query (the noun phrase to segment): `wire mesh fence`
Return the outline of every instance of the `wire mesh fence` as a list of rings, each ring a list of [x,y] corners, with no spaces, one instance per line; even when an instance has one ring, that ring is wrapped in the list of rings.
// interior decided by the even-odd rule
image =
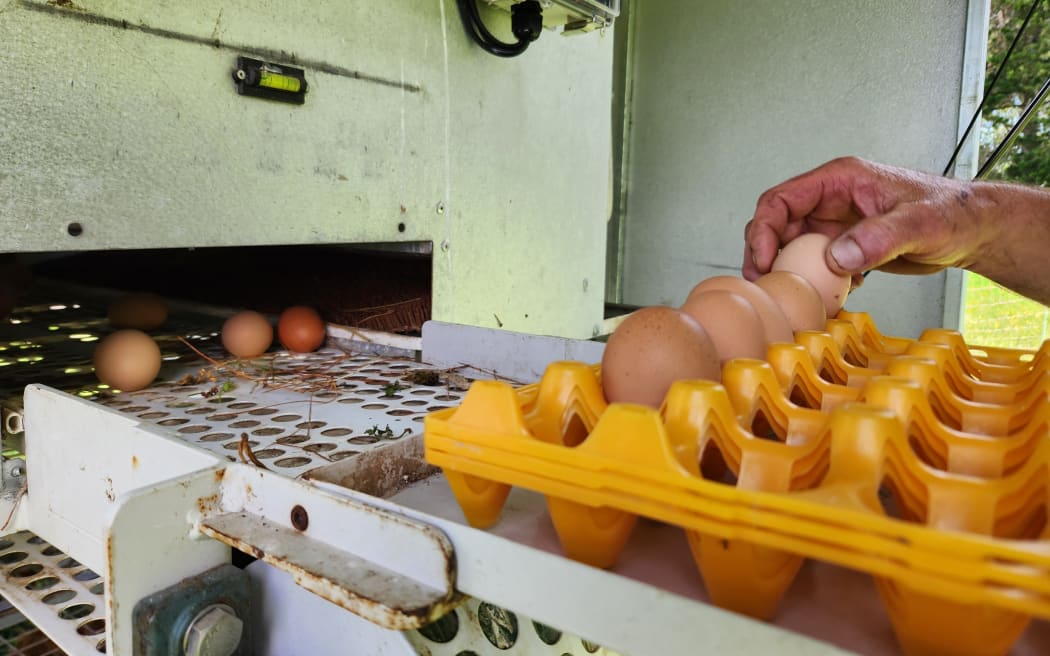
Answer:
[[[1042,305],[1003,288],[983,277],[972,273],[967,273],[962,332],[969,344],[1013,348],[1036,349],[1048,336],[1050,325],[1050,309]]]

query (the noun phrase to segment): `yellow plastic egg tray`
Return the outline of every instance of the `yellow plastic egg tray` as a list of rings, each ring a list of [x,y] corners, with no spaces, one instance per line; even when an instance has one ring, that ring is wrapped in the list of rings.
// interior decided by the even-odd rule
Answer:
[[[459,407],[433,413],[425,419],[426,458],[443,470],[469,523],[482,529],[496,523],[512,485],[541,492],[566,555],[599,568],[615,565],[639,515],[683,528],[711,600],[722,607],[763,619],[771,618],[806,557],[872,574],[902,647],[909,654],[1005,654],[1033,617],[1050,618],[1050,385],[1049,342],[1036,352],[968,347],[957,332],[930,329],[916,341],[881,335],[865,313],[842,312],[820,332],[796,332],[796,343],[770,345],[766,361],[739,359],[725,365],[722,382],[680,381],[673,385],[659,410],[631,404],[607,404],[601,391],[599,367],[576,362],[553,363],[538,384],[515,389],[499,381],[475,381]]]

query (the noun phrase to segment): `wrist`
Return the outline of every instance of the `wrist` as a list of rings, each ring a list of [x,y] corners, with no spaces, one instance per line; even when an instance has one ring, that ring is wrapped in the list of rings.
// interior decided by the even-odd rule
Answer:
[[[1016,292],[1043,303],[1050,303],[1050,282],[1044,274],[1044,264],[1047,257],[1046,246],[1050,241],[1050,191],[1037,187],[998,183],[979,184],[981,214],[978,219],[981,231],[981,238],[969,264],[964,267]]]
[[[1019,209],[1018,187],[1002,183],[967,182],[960,194],[960,202],[964,207],[966,219],[972,231],[968,251],[964,251],[957,266],[993,279],[1002,274],[1012,261],[1010,245],[1016,239],[1012,234],[1016,228],[1012,220]]]

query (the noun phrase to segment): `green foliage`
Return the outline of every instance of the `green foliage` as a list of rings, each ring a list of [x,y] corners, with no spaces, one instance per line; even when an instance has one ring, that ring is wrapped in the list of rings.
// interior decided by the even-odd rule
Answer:
[[[983,160],[1007,132],[1050,74],[1050,11],[1045,3],[1040,3],[1025,32],[1006,65],[995,88],[986,91],[987,99],[981,138]],[[1044,101],[1026,129],[1015,141],[1010,151],[989,177],[993,179],[1010,180],[1050,187],[1050,104]],[[1030,8],[1032,0],[992,0],[989,31],[986,84],[990,83]]]
[[[1050,72],[1050,8],[1046,2],[1041,2],[993,90],[987,88],[1030,8],[1032,0],[992,0],[991,5],[986,76],[986,92],[988,96],[981,132],[981,162],[986,159],[1034,97]],[[969,344],[1015,348],[1036,349],[1047,336],[1050,325],[1050,311],[1040,304],[1013,293],[976,274],[967,273],[965,308],[962,330]],[[990,174],[991,179],[1008,180],[1050,187],[1050,104],[1044,101],[1027,127],[1018,137],[1010,150]]]

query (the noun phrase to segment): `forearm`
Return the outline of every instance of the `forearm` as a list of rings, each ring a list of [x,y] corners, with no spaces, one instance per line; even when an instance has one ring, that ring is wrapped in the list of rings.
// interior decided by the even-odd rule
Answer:
[[[972,186],[982,229],[982,240],[967,262],[962,263],[964,268],[984,276],[1016,292],[1046,305],[1050,305],[1050,231],[1050,191],[1041,188],[997,183],[978,183]]]

